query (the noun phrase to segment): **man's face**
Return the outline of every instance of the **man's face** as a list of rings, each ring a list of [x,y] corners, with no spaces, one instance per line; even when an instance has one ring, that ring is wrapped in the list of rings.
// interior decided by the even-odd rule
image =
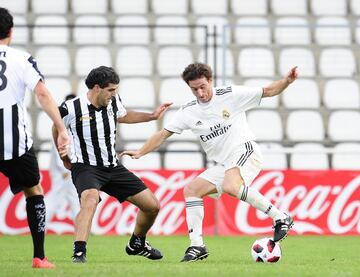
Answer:
[[[100,88],[99,86],[99,93],[97,98],[98,100],[98,104],[103,107],[108,105],[112,97],[114,97],[116,94],[119,84],[114,84],[110,83],[107,87],[103,88]]]
[[[199,102],[205,103],[210,101],[212,97],[213,93],[212,88],[212,79],[208,80],[207,81],[206,77],[203,77],[198,79],[190,81],[189,82],[188,84],[192,91],[192,92]]]

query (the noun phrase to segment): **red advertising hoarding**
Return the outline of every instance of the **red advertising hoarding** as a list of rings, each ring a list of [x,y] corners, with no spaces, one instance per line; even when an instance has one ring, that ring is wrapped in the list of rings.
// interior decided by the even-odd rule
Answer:
[[[292,234],[327,234],[360,235],[360,171],[297,171],[287,170],[285,171],[263,171],[255,180],[252,185],[260,191],[278,207],[293,216],[295,223]],[[161,203],[161,208],[156,221],[151,230],[152,235],[186,234],[187,230],[185,218],[185,205],[182,191],[184,186],[198,175],[200,171],[166,170],[139,170],[134,172],[149,186]],[[251,207],[246,203],[224,194],[218,201],[208,197],[204,197],[205,215],[203,226],[204,234],[233,235],[249,234],[254,235],[259,235],[272,233],[272,222],[267,216]],[[133,230],[137,208],[127,203],[119,204],[115,199],[103,194],[93,220],[92,233],[97,234],[130,234]],[[0,174],[0,233],[7,234],[22,234],[28,232],[24,198],[23,194],[12,195],[6,178]],[[68,207],[65,202],[49,221],[47,226],[49,233],[73,233],[73,227],[71,219],[71,213],[67,211]],[[51,182],[47,171],[42,171],[42,183],[45,190],[45,196],[51,189]]]

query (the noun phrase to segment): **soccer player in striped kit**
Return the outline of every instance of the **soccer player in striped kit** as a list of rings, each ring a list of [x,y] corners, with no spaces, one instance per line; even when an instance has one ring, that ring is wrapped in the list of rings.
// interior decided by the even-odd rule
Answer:
[[[117,92],[120,80],[118,75],[112,67],[101,66],[91,70],[85,81],[89,91],[73,99],[64,102],[59,109],[64,122],[72,137],[71,151],[70,156],[63,159],[65,167],[71,170],[72,179],[80,199],[80,211],[75,220],[75,230],[74,253],[72,259],[74,263],[85,263],[87,251],[86,247],[93,217],[100,198],[99,191],[102,191],[116,198],[119,202],[128,201],[135,205],[139,208],[134,231],[130,240],[125,249],[128,255],[140,255],[153,260],[161,259],[163,257],[161,252],[150,245],[146,240],[146,235],[156,218],[160,207],[159,202],[154,195],[141,180],[122,165],[118,163],[117,154],[115,150],[116,128],[116,123],[137,123],[160,119],[172,103],[161,104],[153,113],[141,112],[126,110],[123,106]],[[53,129],[55,140],[57,136],[56,129]]]
[[[246,202],[271,217],[274,222],[274,242],[284,239],[293,223],[290,216],[279,210],[268,200],[255,189],[249,186],[260,171],[262,158],[259,147],[254,141],[255,137],[249,128],[246,119],[245,111],[258,106],[262,98],[274,96],[279,94],[298,77],[297,67],[292,68],[284,78],[274,82],[264,88],[239,86],[212,87],[212,70],[207,64],[195,63],[187,66],[182,74],[183,80],[187,83],[196,99],[186,104],[179,109],[170,122],[165,125],[164,129],[156,133],[137,151],[125,151],[121,154],[129,155],[133,158],[137,159],[159,147],[168,137],[175,133],[180,133],[184,130],[189,129],[197,136],[209,160],[215,161],[216,165],[207,169],[191,182],[184,187],[184,194],[186,205],[186,218],[191,242],[181,262],[189,262],[207,258],[209,253],[203,241],[202,232],[202,223],[204,215],[203,197],[207,195],[214,195],[218,198],[223,192]]]
[[[61,156],[66,155],[70,140],[66,129],[61,119],[57,106],[43,82],[44,78],[37,67],[36,62],[30,54],[22,51],[17,50],[9,46],[12,38],[13,30],[13,18],[6,8],[0,8],[0,171],[9,178],[11,191],[15,194],[19,192],[23,191],[26,198],[26,209],[28,222],[33,241],[34,249],[34,253],[32,266],[35,268],[51,268],[56,267],[46,259],[44,252],[45,220],[46,213],[42,185],[41,187],[38,163],[33,148],[33,142],[27,117],[28,117],[24,101],[26,90],[34,91],[39,102],[45,111],[53,121],[59,134],[57,141],[58,149]]]

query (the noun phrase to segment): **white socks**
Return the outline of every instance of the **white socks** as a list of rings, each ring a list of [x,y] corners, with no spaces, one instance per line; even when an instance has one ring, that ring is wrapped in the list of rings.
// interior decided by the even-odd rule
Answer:
[[[253,188],[243,185],[241,185],[238,196],[237,198],[248,203],[255,208],[263,212],[268,215],[274,220],[282,219],[286,218],[286,215],[274,206],[273,206],[271,202],[266,198],[257,190]]]
[[[190,240],[191,240],[191,246],[200,246],[204,245],[203,241],[202,232],[202,226],[204,215],[204,211],[203,202],[202,198],[192,197],[187,197],[189,198],[185,198],[186,206],[186,219],[188,227]]]

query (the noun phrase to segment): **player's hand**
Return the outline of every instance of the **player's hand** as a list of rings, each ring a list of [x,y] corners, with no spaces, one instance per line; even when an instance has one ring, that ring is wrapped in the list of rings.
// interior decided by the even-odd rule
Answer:
[[[170,107],[173,103],[172,102],[170,103],[164,103],[159,106],[153,113],[152,115],[153,115],[154,120],[160,119],[163,115]]]
[[[299,75],[299,71],[297,66],[294,67],[289,71],[285,77],[288,83],[290,84],[297,79]]]
[[[121,152],[119,156],[121,157],[125,155],[127,155],[131,157],[133,159],[138,159],[142,156],[139,151],[127,150],[125,151],[122,152],[122,154]]]
[[[70,139],[68,134],[66,130],[59,132],[57,140],[58,151],[61,158],[67,156],[69,147],[70,145]]]
[[[72,165],[69,158],[68,157],[67,155],[66,157],[64,157],[62,158],[63,164],[66,169],[71,170],[72,166]]]

